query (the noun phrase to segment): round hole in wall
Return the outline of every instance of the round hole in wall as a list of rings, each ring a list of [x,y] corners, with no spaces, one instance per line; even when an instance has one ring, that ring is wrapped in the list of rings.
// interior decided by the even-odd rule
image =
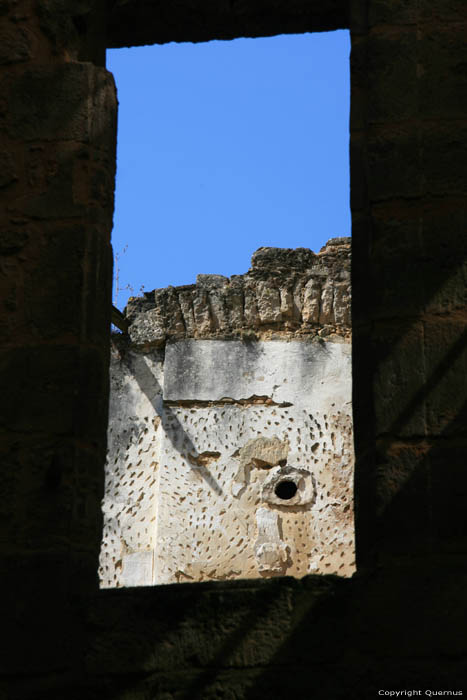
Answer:
[[[294,481],[284,479],[277,484],[274,490],[276,496],[283,500],[289,500],[294,497],[297,492],[297,486]]]

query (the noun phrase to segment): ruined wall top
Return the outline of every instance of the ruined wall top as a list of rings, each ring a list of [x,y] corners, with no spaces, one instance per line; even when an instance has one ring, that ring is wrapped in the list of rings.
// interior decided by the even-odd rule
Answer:
[[[129,334],[132,345],[144,348],[161,346],[169,339],[198,338],[225,338],[257,339],[311,336],[350,340],[350,238],[333,238],[316,254],[308,249],[259,248],[252,256],[252,266],[247,273],[228,278],[220,275],[198,274],[196,284],[158,289],[130,299],[126,308],[126,316],[130,323]]]

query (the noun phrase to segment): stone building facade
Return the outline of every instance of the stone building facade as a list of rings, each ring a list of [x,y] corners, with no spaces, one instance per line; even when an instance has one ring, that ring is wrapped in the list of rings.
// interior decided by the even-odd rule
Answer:
[[[311,250],[261,248],[253,255],[251,271],[228,279],[219,275],[199,275],[196,285],[159,290],[131,300],[127,308],[129,338],[116,336],[112,349],[109,438],[100,575],[103,587],[146,585],[175,582],[332,573],[349,576],[355,569],[353,506],[353,446],[351,404],[350,288],[350,238],[331,239],[317,256]]]

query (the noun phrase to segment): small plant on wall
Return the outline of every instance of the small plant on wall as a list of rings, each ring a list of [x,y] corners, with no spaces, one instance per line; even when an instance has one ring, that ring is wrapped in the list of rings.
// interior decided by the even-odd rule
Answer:
[[[123,285],[121,281],[121,275],[120,260],[121,256],[125,254],[129,245],[125,245],[122,251],[118,251],[114,253],[114,270],[113,279],[112,320],[111,331],[118,333],[126,330],[126,322],[122,313],[118,308],[118,301],[119,297],[122,292],[129,292],[134,293],[134,287],[128,283]],[[141,285],[139,292],[141,295],[144,290],[144,285]]]

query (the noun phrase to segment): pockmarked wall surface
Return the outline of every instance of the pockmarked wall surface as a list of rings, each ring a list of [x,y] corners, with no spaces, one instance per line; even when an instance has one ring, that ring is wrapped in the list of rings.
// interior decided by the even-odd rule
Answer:
[[[263,248],[255,253],[249,273],[228,279],[217,275],[200,275],[196,285],[155,291],[129,303],[126,314],[130,321],[129,338],[116,338],[113,345],[108,455],[100,574],[103,587],[150,585],[177,582],[331,573],[347,576],[354,572],[353,451],[351,407],[350,284],[350,244],[345,239],[331,239],[318,255],[311,251]]]

